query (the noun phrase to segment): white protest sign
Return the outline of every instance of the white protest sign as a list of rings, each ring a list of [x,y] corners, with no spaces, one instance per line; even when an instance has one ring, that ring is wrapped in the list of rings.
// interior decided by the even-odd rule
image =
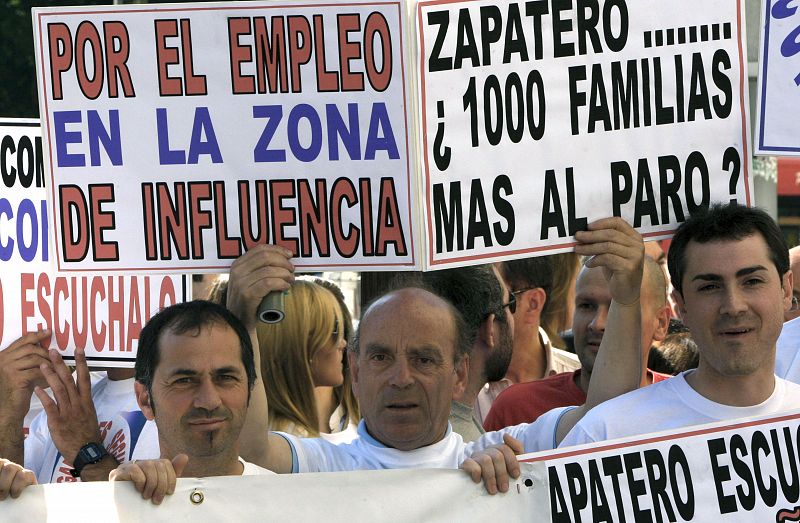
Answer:
[[[572,447],[521,457],[524,461],[544,465],[534,469],[535,481],[546,485],[547,493],[538,492],[539,499],[550,505],[552,523],[584,521],[683,521],[714,522],[718,521],[785,522],[800,521],[800,413],[794,412],[783,415],[689,427],[677,433],[660,433]]]
[[[761,21],[761,46],[759,75],[757,123],[756,129],[757,137],[755,147],[758,154],[789,156],[800,156],[800,121],[797,116],[800,105],[800,4],[791,0],[764,0],[762,4]]]
[[[5,348],[24,333],[46,328],[52,331],[48,345],[59,349],[66,360],[72,360],[75,347],[85,348],[89,364],[116,367],[133,367],[139,332],[149,318],[162,307],[190,298],[186,277],[172,276],[84,275],[56,274],[52,260],[53,252],[49,240],[52,224],[46,199],[45,178],[42,168],[41,131],[37,120],[2,119],[0,123],[0,173],[2,177],[2,192],[0,198],[0,349]]]
[[[117,522],[234,521],[324,521],[328,523],[346,523],[386,521],[403,522],[450,523],[454,521],[501,521],[516,522],[546,521],[546,508],[535,505],[531,489],[523,486],[529,466],[523,464],[524,476],[512,484],[509,494],[489,496],[482,485],[473,483],[464,472],[457,470],[391,470],[190,479],[179,479],[174,495],[167,496],[160,507],[143,500],[130,482],[101,482],[58,484],[28,487],[19,499],[0,502],[0,513],[10,521],[41,522],[54,520],[109,523]]]
[[[387,2],[251,2],[163,6],[145,5],[110,7],[34,9],[33,14],[46,158],[51,176],[52,207],[58,232],[55,256],[60,270],[211,271],[224,269],[246,249],[258,244],[277,243],[294,251],[296,267],[335,270],[365,268],[414,268],[418,262],[414,255],[414,186],[409,150],[403,1]]]
[[[427,264],[437,267],[566,251],[574,246],[573,234],[594,219],[620,215],[651,239],[669,236],[690,212],[714,202],[753,203],[749,164],[745,42],[742,2],[722,0],[695,1],[613,0],[586,2],[552,1],[426,0],[418,3],[419,57],[427,246]]]

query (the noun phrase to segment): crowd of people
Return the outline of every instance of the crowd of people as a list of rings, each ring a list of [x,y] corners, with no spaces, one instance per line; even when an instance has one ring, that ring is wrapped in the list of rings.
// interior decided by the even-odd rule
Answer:
[[[169,306],[151,317],[140,333],[134,370],[89,368],[82,349],[76,349],[74,370],[65,364],[57,350],[43,348],[51,332],[29,332],[0,352],[0,499],[17,498],[28,484],[74,481],[130,481],[146,500],[159,504],[175,490],[176,478],[408,468],[461,468],[490,493],[504,492],[520,471],[516,455],[706,423],[800,409],[800,291],[800,247],[789,250],[776,223],[760,209],[720,204],[690,216],[678,229],[665,255],[659,243],[647,242],[621,218],[600,219],[577,233],[574,253],[404,275],[364,309],[356,327],[340,290],[328,280],[296,275],[289,250],[266,244],[250,250],[232,264],[228,280],[216,283],[207,298]],[[263,297],[274,292],[285,293],[285,320],[272,324],[258,322],[256,310]]]

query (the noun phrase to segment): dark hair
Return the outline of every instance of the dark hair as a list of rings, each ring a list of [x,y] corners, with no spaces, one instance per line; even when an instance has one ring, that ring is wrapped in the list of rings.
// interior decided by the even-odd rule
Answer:
[[[489,314],[496,313],[498,321],[505,322],[506,317],[502,310],[503,304],[502,288],[497,276],[490,265],[460,267],[424,273],[420,276],[433,293],[443,298],[454,305],[461,313],[468,329],[467,335],[470,348],[474,343],[480,326]]]
[[[685,255],[688,244],[692,241],[699,243],[739,240],[757,233],[762,236],[768,247],[770,258],[781,277],[789,270],[788,247],[779,228],[772,218],[761,209],[745,207],[737,204],[714,204],[710,208],[691,215],[677,230],[669,247],[668,256],[668,267],[673,286],[681,294],[686,262]]]
[[[160,359],[160,339],[163,333],[170,331],[175,334],[198,333],[203,327],[217,324],[227,326],[234,330],[240,341],[242,363],[245,368],[249,391],[254,386],[256,375],[252,343],[249,334],[239,319],[224,307],[206,300],[195,300],[190,302],[180,303],[164,308],[150,319],[142,330],[140,334],[135,366],[135,379],[147,387],[148,393],[152,392],[152,380]]]
[[[526,288],[541,288],[549,295],[552,289],[554,275],[553,264],[553,260],[550,255],[537,257],[518,259],[502,262],[499,267],[502,275],[509,287],[509,291],[516,291]]]
[[[363,321],[373,304],[392,293],[407,289],[418,289],[429,293],[440,298],[452,316],[456,339],[455,340],[454,362],[457,366],[464,357],[471,352],[472,342],[468,335],[469,329],[460,311],[448,300],[437,294],[421,277],[422,273],[416,272],[409,272],[397,277],[386,292],[375,298],[364,308],[365,312],[348,345],[348,351],[358,355],[360,347],[360,332]]]

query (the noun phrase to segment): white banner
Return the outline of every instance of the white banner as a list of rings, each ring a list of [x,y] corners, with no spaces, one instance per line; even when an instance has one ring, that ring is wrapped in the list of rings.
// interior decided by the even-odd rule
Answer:
[[[585,521],[695,521],[788,522],[800,520],[800,412],[779,416],[689,427],[677,433],[660,433],[555,450],[521,458],[544,466],[535,469],[536,481],[546,484],[553,523]]]
[[[51,176],[52,207],[58,234],[55,256],[60,270],[193,272],[223,270],[246,249],[260,243],[276,243],[294,251],[296,267],[317,270],[349,270],[367,267],[393,269],[416,267],[413,231],[417,230],[413,210],[416,191],[409,148],[403,1],[377,2],[357,0],[333,5],[321,2],[253,2],[163,6],[149,5],[47,8],[33,11],[46,160]]]
[[[690,212],[716,201],[752,204],[748,141],[748,103],[743,2],[724,0],[670,0],[609,0],[576,4],[568,2],[489,0],[425,0],[418,3],[419,57],[428,263],[435,267],[490,261],[572,249],[574,233],[594,219],[614,215],[624,217],[650,239],[667,237]]]
[[[756,153],[768,155],[789,156],[800,156],[800,122],[797,117],[797,111],[800,106],[800,5],[790,0],[764,0],[762,4],[761,21],[761,46],[759,74]]]
[[[165,306],[184,301],[191,296],[187,277],[172,276],[88,275],[65,275],[56,273],[52,261],[53,251],[50,244],[52,220],[49,216],[42,162],[41,134],[38,120],[0,119],[0,172],[3,190],[0,196],[0,349],[4,348],[25,333],[44,328],[53,330],[48,345],[59,349],[66,360],[72,360],[75,347],[85,348],[89,364],[116,367],[133,367],[140,330],[151,316]]]
[[[176,492],[159,507],[143,501],[130,483],[80,483],[29,487],[18,500],[0,502],[0,519],[30,523],[64,521],[96,522],[100,523],[154,521],[173,523],[177,521],[324,521],[328,523],[385,522],[406,522],[501,521],[516,522],[544,521],[547,515],[536,502],[535,489],[523,486],[525,480],[531,481],[527,472],[506,495],[488,496],[482,484],[475,484],[460,470],[385,470],[341,473],[317,473],[289,475],[179,479]]]

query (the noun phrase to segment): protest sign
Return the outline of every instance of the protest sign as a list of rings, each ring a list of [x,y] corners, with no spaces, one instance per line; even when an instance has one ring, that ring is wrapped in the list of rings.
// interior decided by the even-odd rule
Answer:
[[[758,97],[756,153],[768,155],[800,156],[800,122],[797,117],[797,109],[800,105],[800,5],[790,0],[764,0],[761,4],[761,38]]]
[[[474,484],[462,470],[392,470],[191,479],[178,479],[175,493],[158,506],[143,500],[131,483],[77,483],[28,487],[19,499],[0,502],[0,513],[11,521],[42,522],[53,520],[111,523],[115,522],[236,521],[324,521],[330,523],[350,523],[375,521],[449,523],[455,521],[501,521],[516,522],[545,521],[547,507],[536,507],[531,488],[519,486],[528,478],[527,474],[511,485],[511,491],[506,495],[489,496],[481,484]]]
[[[409,150],[403,2],[352,1],[333,4],[313,2],[226,3],[170,6],[142,5],[33,9],[33,16],[46,160],[51,175],[52,211],[57,229],[55,255],[60,270],[212,271],[224,269],[248,248],[261,243],[275,243],[293,250],[298,269],[415,268],[414,187]]]
[[[595,219],[620,215],[651,240],[670,235],[688,214],[713,202],[753,203],[749,164],[745,42],[742,1],[704,1],[701,9],[691,0],[664,2],[654,0],[586,2],[556,1],[422,0],[417,7],[424,177],[424,201],[428,265],[439,267],[566,251],[574,246],[573,234]]]
[[[660,433],[560,449],[519,458],[545,466],[534,469],[535,481],[546,483],[552,523],[587,521],[730,521],[787,522],[800,520],[800,412],[783,415],[690,427],[674,433]]]
[[[89,364],[117,367],[133,367],[139,332],[149,318],[162,307],[188,299],[187,277],[171,276],[89,275],[64,275],[55,273],[50,240],[52,223],[46,199],[45,177],[42,167],[42,149],[39,122],[35,120],[0,119],[0,173],[2,177],[2,192],[0,198],[0,349],[4,348],[25,333],[45,328],[53,331],[47,345],[59,349],[66,360],[72,360],[75,347],[85,348]]]

